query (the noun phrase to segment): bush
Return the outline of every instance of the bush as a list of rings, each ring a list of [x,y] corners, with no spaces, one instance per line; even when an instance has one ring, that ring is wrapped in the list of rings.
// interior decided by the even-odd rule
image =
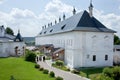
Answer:
[[[104,68],[103,73],[105,76],[112,77],[113,73],[113,72],[112,68]]]
[[[49,75],[52,77],[55,77],[55,74],[52,70]]]
[[[43,72],[44,74],[48,74],[49,71],[46,69],[44,69]]]
[[[70,68],[67,68],[67,71],[70,71]]]
[[[46,57],[45,60],[50,60],[51,58],[50,57]]]
[[[58,76],[58,77],[55,78],[55,80],[63,80],[63,78]]]
[[[36,56],[34,52],[27,50],[26,52],[25,59],[26,61],[35,62],[35,60]]]
[[[75,69],[71,71],[73,72],[72,73],[76,74],[80,74],[81,73],[77,70]]]
[[[42,67],[38,70],[43,71],[45,69]]]
[[[58,62],[57,60],[55,64],[58,66],[63,66],[64,64],[64,62],[60,60],[58,60]]]
[[[120,74],[120,67],[116,66],[113,68],[105,68],[103,71],[103,76],[100,77],[102,78],[107,77],[109,80],[109,78],[113,80],[120,80],[120,76],[119,78]]]
[[[10,80],[16,80],[13,75],[11,75]]]
[[[35,64],[35,68],[40,68],[40,65],[39,64]]]

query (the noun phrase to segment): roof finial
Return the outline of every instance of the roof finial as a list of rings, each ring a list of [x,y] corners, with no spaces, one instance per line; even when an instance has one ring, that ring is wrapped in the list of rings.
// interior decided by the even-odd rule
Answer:
[[[90,0],[89,12],[90,17],[94,16],[93,15],[93,9],[92,0]]]
[[[20,33],[20,29],[18,29],[18,33]]]
[[[77,14],[76,13],[76,10],[74,6],[73,8],[73,15]]]

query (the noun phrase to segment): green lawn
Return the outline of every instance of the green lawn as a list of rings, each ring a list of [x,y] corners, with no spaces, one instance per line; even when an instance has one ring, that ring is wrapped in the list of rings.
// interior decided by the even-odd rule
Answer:
[[[16,80],[56,80],[54,78],[50,78],[48,74],[44,74],[40,71],[39,70],[34,68],[34,64],[36,63],[27,62],[25,61],[21,58],[16,58],[10,57],[12,58],[0,58],[0,80],[10,80],[10,76],[13,75]]]
[[[97,78],[99,78],[104,68],[81,68],[80,70],[82,74],[79,74],[85,77],[88,77],[92,80],[97,80]]]

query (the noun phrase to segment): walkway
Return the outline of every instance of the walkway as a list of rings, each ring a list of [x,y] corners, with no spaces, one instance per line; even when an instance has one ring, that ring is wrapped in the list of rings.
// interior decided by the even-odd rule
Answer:
[[[45,69],[49,69],[47,70],[52,71],[55,73],[55,76],[59,76],[64,78],[64,80],[91,80],[77,75],[70,72],[67,72],[53,67],[48,63],[50,63],[48,59],[46,62],[39,61],[38,64]]]

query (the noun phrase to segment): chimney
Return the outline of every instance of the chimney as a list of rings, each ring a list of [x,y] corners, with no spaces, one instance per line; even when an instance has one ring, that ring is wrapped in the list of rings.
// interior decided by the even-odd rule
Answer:
[[[73,15],[75,15],[76,14],[76,10],[74,6],[73,11]]]
[[[46,29],[46,25],[45,24],[44,29]]]
[[[48,28],[50,26],[48,22]]]
[[[52,27],[52,22],[50,23],[51,25]]]
[[[42,29],[44,29],[44,26],[42,26]]]
[[[59,22],[61,22],[61,18],[59,16]]]
[[[63,19],[64,21],[66,17],[64,13],[63,15]]]
[[[92,0],[90,1],[89,12],[90,17],[93,17],[93,9]]]
[[[57,24],[57,21],[55,19],[55,24]]]

